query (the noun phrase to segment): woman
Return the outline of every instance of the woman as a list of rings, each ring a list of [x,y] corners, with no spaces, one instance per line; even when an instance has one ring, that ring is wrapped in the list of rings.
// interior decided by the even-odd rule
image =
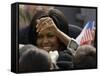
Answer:
[[[69,42],[72,39],[66,35],[68,35],[68,24],[63,14],[59,10],[55,9],[52,9],[47,12],[38,12],[33,18],[30,24],[28,35],[29,44],[30,43],[36,45],[37,47],[45,50],[46,51],[51,54],[50,51],[54,51],[52,52],[56,51],[57,53],[54,55],[58,55],[54,57],[56,58],[53,58],[55,60],[51,60],[55,62],[53,63],[55,64],[59,67],[59,71],[60,70],[72,69],[73,67],[72,59],[72,55],[70,51],[68,49],[67,51],[67,46]],[[52,57],[51,55],[51,59],[52,59]]]

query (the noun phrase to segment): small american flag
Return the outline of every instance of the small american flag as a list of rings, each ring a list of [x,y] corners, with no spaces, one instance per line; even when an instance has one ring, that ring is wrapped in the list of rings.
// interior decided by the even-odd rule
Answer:
[[[92,30],[93,32],[94,25],[94,21],[89,21],[89,23],[88,21],[80,34],[76,39],[77,43],[80,45],[87,44],[91,43],[91,42],[93,39]]]

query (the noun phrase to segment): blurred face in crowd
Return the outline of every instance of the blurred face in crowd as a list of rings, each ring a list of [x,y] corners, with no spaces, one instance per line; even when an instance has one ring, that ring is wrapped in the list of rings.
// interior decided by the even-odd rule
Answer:
[[[53,51],[58,49],[59,45],[59,43],[58,39],[54,33],[51,31],[53,30],[47,29],[45,30],[44,30],[38,34],[37,42],[37,46],[40,48],[45,50],[49,52],[49,51]]]
[[[47,11],[52,8],[55,8],[51,6],[41,6],[37,5],[39,6],[35,5],[26,5],[25,7],[26,11],[28,11],[30,15],[34,15],[37,11],[42,11],[40,10]]]

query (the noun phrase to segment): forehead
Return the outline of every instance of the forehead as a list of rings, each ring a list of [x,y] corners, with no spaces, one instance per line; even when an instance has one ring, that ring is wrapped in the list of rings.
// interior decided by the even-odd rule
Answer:
[[[46,35],[50,34],[54,35],[54,32],[52,30],[48,29],[44,30],[37,34],[40,35]]]
[[[44,16],[42,17],[41,17],[37,20],[41,20],[52,19],[48,16]]]

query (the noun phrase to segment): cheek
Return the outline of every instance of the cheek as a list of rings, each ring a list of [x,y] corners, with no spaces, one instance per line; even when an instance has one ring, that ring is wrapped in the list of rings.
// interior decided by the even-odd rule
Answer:
[[[57,38],[52,38],[51,40],[54,44],[58,43],[58,42]]]
[[[43,44],[44,45],[48,45],[52,47],[51,48],[52,50],[57,49],[58,49],[59,45],[59,41],[57,37],[52,37],[50,38],[49,36],[46,44],[43,42],[43,39],[37,39],[36,43],[37,41],[37,46],[41,48]]]
[[[42,42],[42,39],[37,39],[36,44],[38,45],[36,46],[41,46]]]
[[[52,42],[53,47],[58,47],[59,45],[59,41],[57,37],[52,37],[54,38],[50,39],[51,44]]]

